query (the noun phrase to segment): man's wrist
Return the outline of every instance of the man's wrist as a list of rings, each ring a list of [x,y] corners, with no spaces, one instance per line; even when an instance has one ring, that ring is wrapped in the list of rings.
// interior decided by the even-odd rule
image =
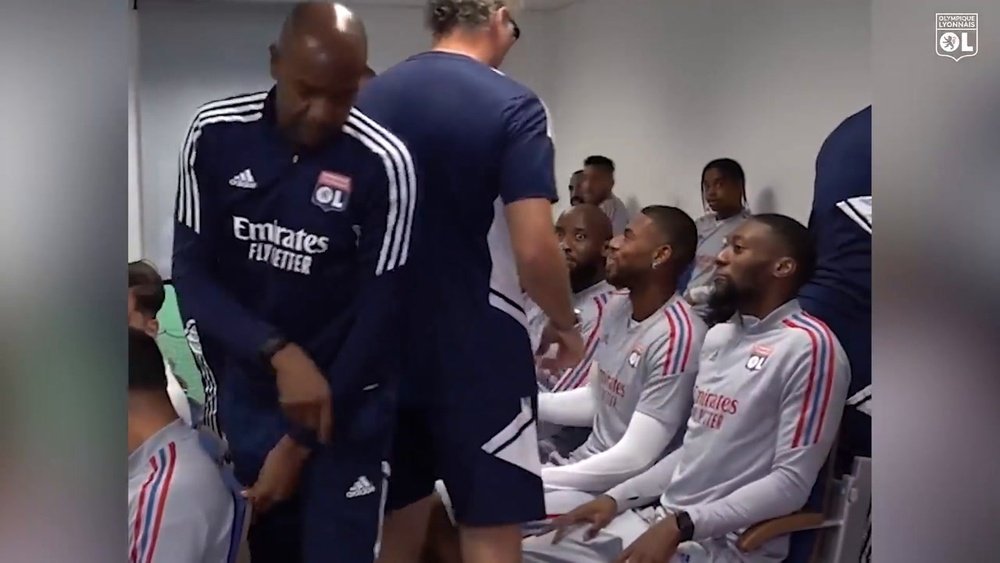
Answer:
[[[272,369],[276,369],[274,363],[275,356],[280,352],[288,347],[290,342],[279,334],[268,339],[261,347],[259,351],[260,357],[264,364]]]
[[[559,331],[567,331],[579,327],[581,324],[580,312],[578,310],[572,309],[569,315],[562,316],[558,319],[552,318],[552,324],[555,329]]]

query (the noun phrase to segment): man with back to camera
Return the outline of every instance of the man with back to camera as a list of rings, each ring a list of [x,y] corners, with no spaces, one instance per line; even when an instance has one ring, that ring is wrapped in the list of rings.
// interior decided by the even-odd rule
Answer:
[[[166,392],[167,382],[163,358],[154,339],[140,329],[129,327],[128,429],[128,482],[129,500],[128,543],[128,563],[227,563],[238,546],[241,530],[234,530],[233,497],[213,459],[203,450],[196,431],[178,417]]]
[[[174,279],[183,316],[196,321],[202,351],[219,379],[220,415],[237,475],[256,511],[249,538],[253,562],[372,561],[377,553],[400,353],[392,334],[402,315],[403,281],[416,195],[413,163],[404,144],[351,105],[366,66],[367,46],[363,25],[347,8],[331,2],[297,3],[286,20],[277,43],[271,46],[271,72],[276,84],[270,91],[234,97],[203,105],[192,124],[182,152],[174,247]]]
[[[434,482],[440,477],[450,493],[459,527],[462,556],[468,562],[520,560],[521,524],[544,515],[535,415],[537,388],[534,360],[527,332],[522,289],[550,320],[540,347],[558,344],[558,353],[546,363],[557,370],[579,363],[584,348],[571,302],[567,269],[553,229],[551,204],[557,197],[554,175],[554,153],[545,107],[533,92],[496,70],[520,34],[513,0],[428,0],[426,16],[434,37],[433,50],[412,57],[375,77],[361,93],[357,106],[406,141],[420,170],[421,200],[414,227],[414,252],[422,266],[414,275],[415,323],[407,332],[407,365],[417,369],[404,380],[389,499],[390,514],[386,522],[383,561],[408,561],[418,557],[433,500]]]
[[[615,164],[610,158],[600,155],[594,155],[585,159],[582,178],[578,190],[583,201],[599,206],[608,216],[612,223],[614,235],[618,235],[622,233],[629,221],[629,213],[624,203],[613,192],[615,181]]]
[[[752,553],[741,553],[736,546],[737,535],[752,524],[793,513],[804,505],[836,437],[850,377],[848,361],[835,336],[825,324],[803,311],[794,297],[815,268],[815,249],[806,227],[782,214],[755,215],[735,230],[719,257],[712,303],[713,318],[723,321],[709,330],[702,348],[693,408],[682,447],[646,471],[558,519],[553,534],[525,540],[525,560],[543,562],[632,561],[694,563],[724,561],[767,563],[783,561],[788,553],[788,536],[778,538]]]
[[[142,260],[128,263],[128,326],[141,330],[155,339],[159,332],[159,323],[157,316],[164,303],[166,295],[162,278],[153,265]],[[200,409],[188,398],[185,388],[174,373],[168,361],[164,365],[166,376],[167,392],[178,416],[188,424],[199,423],[198,417],[193,415],[192,410],[196,413]]]
[[[585,387],[589,382],[590,367],[599,341],[598,336],[605,322],[608,302],[614,289],[606,280],[604,250],[611,238],[611,226],[607,217],[597,206],[582,204],[564,211],[558,218],[555,230],[569,266],[573,305],[580,318],[580,330],[585,342],[584,358],[574,367],[553,373],[543,369],[538,370],[540,393],[557,393]],[[437,557],[449,560],[461,560],[454,524],[450,516],[453,512],[445,488],[436,483],[440,499],[436,499],[427,540],[431,550]],[[538,430],[540,458],[544,463],[553,455],[566,456],[582,445],[591,434],[590,423],[583,426],[567,426],[540,421]],[[526,306],[529,335],[534,348],[538,347],[547,319],[539,307],[529,300]]]
[[[817,157],[814,197],[808,226],[817,242],[818,259],[816,273],[800,292],[799,298],[804,309],[827,323],[841,341],[851,364],[852,376],[848,402],[838,443],[836,471],[839,475],[849,471],[855,456],[871,457],[871,260],[872,214],[871,162],[872,146],[872,107],[868,106],[842,122],[825,140]],[[869,507],[869,524],[861,560],[871,559],[871,520]]]
[[[693,260],[698,235],[693,221],[682,209],[666,206],[647,206],[629,223],[624,233],[613,238],[607,250],[607,281],[628,294],[615,294],[609,303],[594,357],[595,370],[590,387],[539,397],[539,420],[567,425],[594,427],[588,441],[564,459],[556,457],[542,471],[548,515],[558,515],[646,470],[662,456],[679,447],[692,402],[694,378],[698,370],[698,356],[707,327],[677,291],[677,280]]]

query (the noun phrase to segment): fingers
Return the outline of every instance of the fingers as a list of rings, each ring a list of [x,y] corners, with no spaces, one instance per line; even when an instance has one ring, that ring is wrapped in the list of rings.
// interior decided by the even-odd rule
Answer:
[[[627,563],[634,549],[631,545],[623,551],[614,561],[614,563]]]

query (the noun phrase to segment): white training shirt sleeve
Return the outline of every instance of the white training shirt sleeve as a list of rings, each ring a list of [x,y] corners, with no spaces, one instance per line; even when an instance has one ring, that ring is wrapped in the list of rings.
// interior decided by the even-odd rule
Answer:
[[[663,458],[644,472],[612,488],[605,493],[616,501],[619,512],[651,504],[659,499],[671,481],[681,456],[681,448],[678,448]]]
[[[637,411],[630,420],[627,428],[620,441],[605,451],[568,465],[543,467],[541,475],[544,486],[596,492],[605,491],[617,484],[645,470],[665,449],[673,435],[670,430],[660,421]]]
[[[584,427],[592,426],[596,411],[596,406],[594,394],[589,386],[563,392],[541,393],[538,397],[538,420],[563,426]]]
[[[718,500],[687,508],[695,529],[694,540],[718,537],[740,530],[762,521],[787,515],[803,507],[826,459],[837,434],[850,378],[849,366],[845,353],[825,326],[823,333],[802,331],[801,337],[789,341],[787,345],[799,348],[788,365],[782,384],[778,430],[771,472],[767,476],[746,485]]]
[[[692,330],[682,329],[678,327],[666,338],[658,339],[643,356],[639,365],[644,383],[636,408],[636,412],[658,420],[667,433],[667,440],[660,449],[650,453],[654,456],[649,462],[655,460],[669,441],[686,423],[693,405],[693,386],[697,371],[697,358],[704,332],[699,335]]]

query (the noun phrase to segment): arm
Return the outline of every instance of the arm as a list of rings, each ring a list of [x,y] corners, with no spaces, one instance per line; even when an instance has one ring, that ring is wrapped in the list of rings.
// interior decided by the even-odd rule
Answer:
[[[542,478],[546,485],[568,487],[591,491],[608,489],[644,471],[659,458],[686,421],[691,410],[697,351],[701,343],[695,343],[696,334],[679,318],[672,323],[670,333],[658,338],[650,343],[637,367],[639,378],[644,384],[635,410],[621,439],[607,450],[571,465],[543,469]]]
[[[385,373],[385,360],[392,356],[398,357],[398,353],[385,348],[398,339],[395,333],[405,306],[405,273],[409,252],[412,223],[417,201],[416,174],[412,158],[407,148],[399,139],[359,112],[353,112],[343,130],[377,152],[376,147],[384,147],[380,157],[381,161],[372,181],[361,187],[365,192],[355,211],[361,230],[358,247],[360,287],[355,308],[359,313],[330,370],[331,391],[336,402],[360,393],[366,385],[381,382],[382,378],[377,376]]]
[[[548,422],[565,426],[588,427],[592,425],[596,410],[594,393],[588,386],[564,392],[542,393],[538,395],[538,417],[540,421]]]
[[[196,492],[198,488],[177,489],[182,484],[173,479],[177,454],[168,454],[166,463],[167,471],[161,471],[161,485],[156,494],[149,495],[141,520],[142,525],[135,528],[140,531],[130,542],[129,563],[187,563],[204,560],[209,543],[208,532],[218,525],[209,518],[210,513],[201,502],[211,502],[214,497],[210,494],[200,501]]]
[[[650,468],[644,472],[612,488],[605,494],[615,500],[619,511],[623,511],[647,505],[653,502],[660,497],[671,481],[681,455],[681,448],[678,448],[663,458]]]
[[[246,361],[259,361],[262,348],[269,339],[280,336],[275,328],[248,310],[217,281],[215,275],[218,234],[225,228],[226,217],[217,206],[210,182],[206,181],[204,162],[210,155],[210,147],[205,147],[203,123],[198,115],[190,128],[180,156],[179,184],[174,227],[172,279],[178,296],[178,304],[184,318],[196,320],[201,336],[207,335],[223,345],[227,353]]]
[[[633,415],[623,436],[615,445],[605,451],[578,462],[563,466],[543,467],[541,477],[546,486],[587,491],[603,491],[633,476],[647,468],[663,451],[669,442],[672,435],[662,422],[638,412]]]
[[[687,508],[694,525],[694,540],[716,537],[745,528],[759,522],[786,515],[801,508],[806,502],[819,472],[827,457],[838,430],[850,376],[846,357],[827,328],[814,327],[800,327],[808,334],[811,341],[789,366],[783,382],[775,457],[769,474],[736,490],[722,499]]]
[[[554,175],[554,147],[548,133],[548,122],[545,108],[535,96],[524,96],[513,101],[504,112],[506,124],[506,140],[500,172],[500,195],[505,205],[505,213],[510,234],[510,239],[522,287],[531,299],[537,304],[557,328],[566,329],[573,327],[576,321],[570,298],[571,291],[564,254],[559,249],[552,219],[551,201],[557,200]]]

